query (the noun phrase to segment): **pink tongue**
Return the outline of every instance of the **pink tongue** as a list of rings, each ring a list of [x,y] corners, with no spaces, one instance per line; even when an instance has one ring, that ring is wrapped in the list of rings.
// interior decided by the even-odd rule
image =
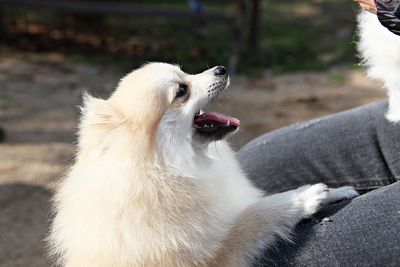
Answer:
[[[208,113],[204,113],[199,116],[195,116],[194,121],[194,123],[198,126],[210,125],[212,124],[228,126],[231,125],[239,127],[240,125],[240,120],[237,119],[232,117],[227,116],[214,112],[206,112]]]

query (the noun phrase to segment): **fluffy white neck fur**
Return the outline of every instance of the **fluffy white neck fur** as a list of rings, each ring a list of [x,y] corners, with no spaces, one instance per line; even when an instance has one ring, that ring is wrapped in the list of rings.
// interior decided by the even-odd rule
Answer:
[[[369,76],[380,80],[388,91],[389,101],[389,109],[386,117],[391,121],[396,122],[400,122],[400,37],[392,33],[387,29],[381,25],[376,15],[364,11],[360,13],[358,18],[359,24],[359,31],[360,39],[358,47],[362,59],[362,63],[367,67]]]

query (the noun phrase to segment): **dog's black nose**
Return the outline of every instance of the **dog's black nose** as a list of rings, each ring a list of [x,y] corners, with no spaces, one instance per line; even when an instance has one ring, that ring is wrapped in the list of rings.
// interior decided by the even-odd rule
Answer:
[[[217,66],[214,71],[214,75],[218,76],[222,76],[227,74],[227,71],[225,67],[223,66]]]

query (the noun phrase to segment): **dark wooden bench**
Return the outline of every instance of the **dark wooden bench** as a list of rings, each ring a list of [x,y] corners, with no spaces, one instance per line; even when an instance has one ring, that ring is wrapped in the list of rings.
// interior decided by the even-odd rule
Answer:
[[[244,39],[246,8],[247,1],[243,0],[225,0],[211,1],[213,2],[233,3],[235,7],[233,12],[199,11],[169,8],[148,7],[148,6],[131,3],[93,2],[83,1],[53,0],[0,0],[0,6],[21,7],[36,9],[42,9],[63,12],[87,14],[97,14],[121,16],[158,16],[179,18],[216,20],[225,22],[232,29],[234,37],[232,41],[229,63],[229,68],[231,73],[235,73],[238,62],[239,54]],[[260,12],[259,10],[260,0],[252,0],[250,26],[250,49],[256,51],[258,47],[259,37],[259,32]]]

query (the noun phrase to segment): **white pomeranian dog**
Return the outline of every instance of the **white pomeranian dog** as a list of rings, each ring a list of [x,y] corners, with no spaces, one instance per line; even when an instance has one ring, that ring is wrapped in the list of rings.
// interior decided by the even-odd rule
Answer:
[[[359,39],[358,49],[364,64],[368,70],[368,74],[373,78],[375,78],[382,82],[384,86],[388,91],[389,101],[389,109],[386,117],[391,121],[396,122],[400,122],[400,36],[397,35],[391,32],[379,22],[377,15],[374,14],[367,11],[362,11],[359,15],[358,20],[360,41]]]
[[[101,266],[249,266],[252,260],[262,249],[271,245],[277,237],[288,239],[294,226],[302,219],[310,216],[318,210],[322,204],[358,195],[352,187],[329,189],[323,184],[309,185],[287,192],[266,196],[252,185],[241,170],[232,150],[223,139],[235,131],[241,125],[238,119],[213,112],[202,111],[229,83],[229,77],[224,67],[218,66],[195,75],[185,74],[178,66],[162,63],[150,63],[124,77],[111,97],[107,101],[85,95],[79,132],[79,144],[75,162],[58,189],[54,205],[55,215],[49,238],[52,253],[59,265],[80,267]]]

